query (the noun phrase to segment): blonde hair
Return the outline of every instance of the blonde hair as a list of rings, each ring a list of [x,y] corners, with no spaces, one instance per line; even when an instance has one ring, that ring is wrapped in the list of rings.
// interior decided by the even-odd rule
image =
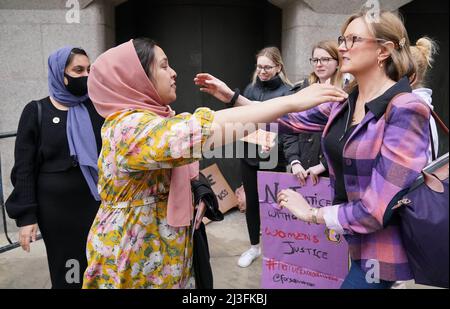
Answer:
[[[343,81],[343,77],[342,73],[340,69],[342,62],[341,56],[339,52],[337,43],[334,41],[321,41],[314,45],[311,52],[312,58],[316,49],[322,49],[326,51],[330,56],[338,62],[337,70],[331,77],[331,84],[342,88]],[[320,80],[313,70],[308,78],[309,85],[316,83]]]
[[[282,81],[286,84],[292,86],[292,84],[288,78],[285,69],[280,50],[276,47],[266,47],[258,52],[256,55],[256,61],[259,57],[264,56],[271,60],[276,66],[280,66],[281,68],[279,75]],[[258,74],[256,68],[255,70],[252,79],[253,86],[256,82],[257,76]]]
[[[428,69],[431,68],[434,61],[434,55],[438,52],[438,47],[435,41],[427,37],[423,37],[416,41],[416,46],[411,46],[410,50],[416,67],[416,72],[414,80],[412,81],[413,85],[413,88],[418,88],[423,86]]]
[[[370,14],[369,8],[364,8],[359,12],[349,17],[342,27],[341,31],[342,35],[352,21],[358,18],[363,18],[373,36],[378,39],[393,42],[395,47],[391,52],[390,56],[385,60],[383,65],[385,73],[392,81],[399,81],[402,77],[407,76],[410,80],[415,74],[416,70],[410,49],[410,43],[406,29],[404,25],[402,17],[399,14],[387,11],[381,11],[378,17],[378,21],[371,22],[366,19]],[[358,85],[355,79],[348,87],[348,92]]]

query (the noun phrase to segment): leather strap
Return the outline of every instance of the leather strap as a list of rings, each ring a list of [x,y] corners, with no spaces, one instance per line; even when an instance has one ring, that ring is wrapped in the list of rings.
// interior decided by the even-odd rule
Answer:
[[[420,102],[430,109],[431,115],[439,126],[444,132],[448,137],[449,135],[449,129],[437,114],[436,112],[429,107],[426,103],[421,100],[420,101]],[[400,93],[393,97],[389,103],[386,109],[385,116],[385,120],[387,121],[388,116],[392,108],[392,104],[394,100],[398,97],[402,95],[407,94],[405,91],[404,93]]]
[[[429,173],[424,170],[422,172],[424,183],[432,190],[439,193],[444,193],[444,187],[442,181],[449,177],[449,164],[448,162],[442,166],[432,173]],[[430,109],[432,117],[434,118],[436,122],[441,128],[448,137],[449,133],[449,129],[447,127],[437,114],[424,102],[421,99],[420,102]],[[386,122],[390,112],[392,108],[392,102],[398,97],[407,93],[399,93],[390,101],[386,109],[385,118]],[[433,146],[433,138],[431,132],[431,127],[430,130],[430,135],[431,143]],[[434,157],[434,149],[433,151],[433,159]]]

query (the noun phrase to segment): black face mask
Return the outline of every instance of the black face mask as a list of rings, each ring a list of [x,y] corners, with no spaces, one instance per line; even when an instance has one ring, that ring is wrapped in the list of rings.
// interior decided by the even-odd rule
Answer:
[[[65,73],[64,74],[65,78],[66,77],[68,81],[68,85],[66,85],[66,89],[71,93],[76,96],[83,96],[87,94],[87,81],[88,77],[87,76],[79,77],[73,77]]]

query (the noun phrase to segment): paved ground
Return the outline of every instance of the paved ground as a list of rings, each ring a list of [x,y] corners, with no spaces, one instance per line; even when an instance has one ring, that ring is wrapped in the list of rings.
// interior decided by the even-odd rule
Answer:
[[[235,289],[243,288],[256,289],[260,288],[261,259],[259,259],[248,268],[240,268],[237,264],[237,260],[241,253],[247,249],[249,245],[245,220],[245,215],[233,210],[226,215],[224,221],[220,222],[213,222],[207,225],[207,231],[210,248],[211,260],[214,276],[214,288]],[[0,255],[0,288],[50,288],[51,286],[48,272],[45,249],[42,240],[32,245],[30,253],[26,253],[20,248],[15,249]],[[406,288],[428,288],[428,287],[416,285],[412,282],[406,282]],[[0,233],[0,246],[6,244],[4,237]]]

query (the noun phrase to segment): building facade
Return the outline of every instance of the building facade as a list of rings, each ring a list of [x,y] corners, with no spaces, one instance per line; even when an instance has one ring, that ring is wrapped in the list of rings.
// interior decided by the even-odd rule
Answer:
[[[0,91],[1,95],[0,110],[0,133],[15,131],[23,107],[32,100],[47,96],[47,56],[58,47],[69,45],[84,47],[92,61],[105,50],[136,36],[154,36],[166,51],[179,74],[179,97],[185,97],[174,104],[177,111],[191,111],[202,104],[218,110],[224,106],[198,92],[192,82],[193,75],[200,71],[208,71],[223,79],[233,87],[243,88],[249,82],[255,62],[254,56],[257,50],[267,45],[275,45],[281,48],[289,78],[293,81],[301,80],[312,71],[308,61],[311,47],[317,40],[336,39],[340,34],[340,27],[347,16],[364,5],[374,8],[379,4],[382,9],[394,10],[411,7],[418,3],[427,3],[429,10],[427,16],[442,16],[448,19],[448,2],[419,0],[363,0],[241,0],[151,0],[145,1],[127,0],[0,0]],[[0,139],[0,151],[2,168],[3,194],[7,196],[11,190],[9,176],[13,163],[14,138]],[[441,87],[434,89],[440,99],[436,104],[436,108],[448,124],[448,87]],[[237,162],[219,163],[226,177],[234,188],[239,184],[239,176],[227,167]],[[448,29],[445,23],[442,30],[447,38],[441,43],[442,67],[448,69]],[[414,23],[414,31],[420,35],[427,34],[425,25]],[[437,79],[448,85],[448,70],[441,70]],[[411,8],[410,12],[417,12],[416,18],[420,20],[422,10]],[[444,139],[443,145],[448,149],[448,140]]]

